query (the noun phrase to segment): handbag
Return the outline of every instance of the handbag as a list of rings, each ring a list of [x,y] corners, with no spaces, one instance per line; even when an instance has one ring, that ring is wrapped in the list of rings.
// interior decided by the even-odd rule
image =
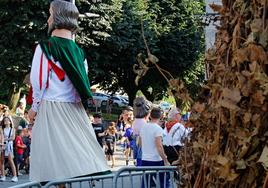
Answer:
[[[6,148],[3,150],[7,150],[8,146],[9,140],[6,142],[4,142],[5,146],[4,148]],[[10,138],[12,130],[12,127],[9,132],[8,139]]]

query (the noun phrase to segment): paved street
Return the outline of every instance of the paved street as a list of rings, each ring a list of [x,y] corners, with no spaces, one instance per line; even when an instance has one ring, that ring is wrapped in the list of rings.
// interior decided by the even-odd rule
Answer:
[[[117,146],[117,149],[115,153],[116,161],[115,167],[110,169],[114,172],[115,171],[116,171],[122,167],[125,166],[125,162],[123,154],[123,148],[119,146]],[[10,181],[11,179],[11,177],[7,177],[7,180],[4,182],[0,182],[0,188],[5,188],[16,185],[21,184],[28,182],[29,182],[29,176],[27,175],[21,175],[23,176],[19,176],[19,181],[16,183]],[[123,184],[127,184],[128,186],[125,185],[124,188],[131,187],[129,182],[127,181]],[[111,184],[111,181],[107,181],[109,180],[105,181],[105,185],[110,184]],[[130,161],[130,166],[133,166],[133,160]],[[98,184],[98,182],[96,182],[96,188],[99,187]],[[108,162],[109,166],[111,166],[111,161]],[[87,186],[88,188],[88,183]],[[107,187],[106,185],[105,187]]]

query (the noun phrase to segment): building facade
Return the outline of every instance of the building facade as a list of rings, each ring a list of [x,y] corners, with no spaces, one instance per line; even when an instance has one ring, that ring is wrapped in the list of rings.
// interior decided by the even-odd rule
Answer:
[[[207,49],[211,48],[214,44],[215,40],[216,29],[214,25],[213,24],[209,24],[209,26],[206,26],[205,31],[206,49]],[[206,4],[206,13],[208,14],[213,13],[217,13],[213,11],[209,6],[209,4],[221,4],[221,0],[205,0]]]

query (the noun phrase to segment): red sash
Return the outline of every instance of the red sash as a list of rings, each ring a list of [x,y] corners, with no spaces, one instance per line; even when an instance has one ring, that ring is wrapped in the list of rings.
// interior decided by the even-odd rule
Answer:
[[[33,93],[32,86],[30,86],[28,94],[26,97],[26,104],[31,105],[32,105],[33,101],[32,96]]]
[[[51,69],[53,70],[60,81],[64,81],[65,79],[65,71],[57,66],[56,64],[52,62],[53,61],[49,59],[48,61],[47,78],[46,88],[50,87],[49,86],[49,76]],[[42,88],[42,76],[43,60],[43,52],[42,52],[40,60],[39,78],[40,91]],[[33,102],[32,95],[33,92],[32,85],[29,90],[29,92],[26,98],[26,102],[28,105],[32,105]]]

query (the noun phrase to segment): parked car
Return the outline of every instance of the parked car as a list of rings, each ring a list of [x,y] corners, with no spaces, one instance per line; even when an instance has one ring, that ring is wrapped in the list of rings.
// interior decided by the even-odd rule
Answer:
[[[128,105],[128,102],[124,101],[126,100],[124,99],[119,96],[112,96],[111,98],[113,102],[113,105],[117,107],[123,107]]]
[[[124,100],[128,105],[129,103],[129,101],[127,96],[119,95],[121,96],[117,96]]]
[[[102,93],[96,92],[94,93],[93,94],[93,100],[91,100],[89,101],[89,105],[94,106],[101,107],[99,106],[106,105],[107,100],[110,98],[110,95]]]

